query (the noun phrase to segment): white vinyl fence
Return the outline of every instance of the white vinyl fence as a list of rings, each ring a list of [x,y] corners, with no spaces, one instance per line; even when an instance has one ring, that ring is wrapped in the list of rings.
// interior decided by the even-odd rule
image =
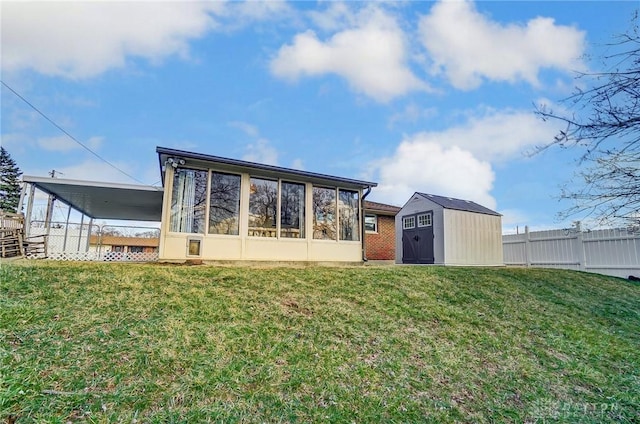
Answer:
[[[524,233],[520,234],[503,235],[503,249],[505,266],[515,266],[557,268],[579,270],[626,278],[632,275],[640,278],[640,232],[623,228],[587,231],[582,231],[579,227],[570,229],[529,232],[527,227]]]

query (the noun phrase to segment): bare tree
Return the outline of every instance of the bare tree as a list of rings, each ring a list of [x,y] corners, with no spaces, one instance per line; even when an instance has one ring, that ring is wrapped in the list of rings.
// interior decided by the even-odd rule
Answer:
[[[572,183],[566,185],[561,189],[560,198],[572,201],[572,205],[559,214],[562,218],[585,213],[603,224],[638,218],[640,209],[640,33],[638,11],[635,11],[628,32],[615,37],[602,56],[602,72],[579,73],[576,78],[582,88],[577,88],[572,95],[560,102],[567,111],[556,112],[543,105],[537,107],[536,113],[544,120],[559,120],[566,125],[549,144],[537,148],[536,153],[554,146],[564,148],[575,148],[583,150],[578,160],[579,168]]]

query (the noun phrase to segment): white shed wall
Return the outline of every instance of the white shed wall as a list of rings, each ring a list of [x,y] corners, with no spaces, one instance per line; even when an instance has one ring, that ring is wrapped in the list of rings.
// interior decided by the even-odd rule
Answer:
[[[499,266],[504,265],[503,256],[501,216],[490,215],[458,210],[444,209],[444,264],[449,265],[464,265]]]

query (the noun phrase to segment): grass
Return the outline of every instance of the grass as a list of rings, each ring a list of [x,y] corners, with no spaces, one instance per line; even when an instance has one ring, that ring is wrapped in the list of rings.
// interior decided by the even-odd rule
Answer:
[[[426,267],[272,268],[32,262],[5,264],[0,268],[0,420],[19,423],[36,422],[359,422],[515,422],[640,422],[640,286],[625,280],[584,273],[553,270]]]

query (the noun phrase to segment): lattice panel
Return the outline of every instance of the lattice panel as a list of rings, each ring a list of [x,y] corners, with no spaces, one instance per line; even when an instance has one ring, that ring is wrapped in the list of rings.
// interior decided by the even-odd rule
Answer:
[[[158,252],[130,252],[126,253],[120,252],[107,252],[102,255],[101,260],[106,261],[120,261],[143,262],[150,262],[158,260]]]

